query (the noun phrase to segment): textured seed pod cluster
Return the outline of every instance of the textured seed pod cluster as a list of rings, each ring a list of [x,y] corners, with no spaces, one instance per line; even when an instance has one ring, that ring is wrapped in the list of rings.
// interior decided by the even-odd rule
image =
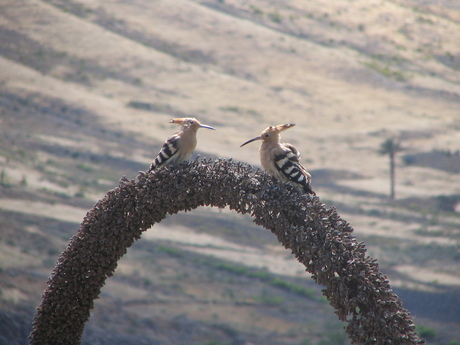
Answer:
[[[36,312],[30,337],[32,344],[79,344],[85,324],[107,278],[113,274],[119,260],[136,239],[140,239],[143,232],[162,220],[168,215],[191,210],[201,206],[229,207],[240,213],[249,213],[257,224],[273,232],[284,247],[288,248],[312,275],[314,280],[325,287],[323,291],[339,318],[347,323],[346,331],[354,344],[423,344],[417,335],[411,316],[403,307],[399,297],[392,291],[387,279],[379,270],[377,261],[367,256],[365,245],[357,242],[352,234],[353,228],[338,215],[335,209],[326,207],[317,196],[303,194],[292,186],[272,180],[267,174],[248,165],[230,160],[219,159],[215,161],[186,162],[176,166],[168,166],[149,173],[140,172],[135,180],[121,179],[118,187],[111,191],[88,212],[78,231],[70,241],[66,250],[62,253],[50,278],[41,303]]]

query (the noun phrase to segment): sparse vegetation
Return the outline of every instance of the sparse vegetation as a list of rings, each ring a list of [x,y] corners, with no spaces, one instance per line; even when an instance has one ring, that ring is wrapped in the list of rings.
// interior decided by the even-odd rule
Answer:
[[[306,297],[314,299],[316,294],[314,290],[306,288],[303,286],[291,283],[291,282],[283,280],[279,278],[276,278],[272,280],[271,279],[270,284],[274,286],[279,287],[290,292]]]
[[[259,16],[263,15],[263,11],[260,8],[253,5],[248,6],[253,13],[254,14]]]
[[[427,17],[423,16],[419,16],[416,18],[417,22],[424,24],[430,24],[430,25],[434,24],[434,21],[431,19]]]
[[[399,70],[391,68],[389,65],[379,63],[379,62],[375,61],[371,61],[369,62],[365,62],[364,65],[374,70],[384,76],[399,82],[406,82],[409,78],[409,74]]]
[[[243,114],[250,115],[256,118],[260,118],[263,116],[258,111],[251,109],[244,109],[240,107],[236,106],[221,106],[219,109],[226,112],[230,112],[238,114]]]
[[[183,251],[179,250],[179,249],[167,246],[161,245],[157,247],[157,250],[168,254],[173,256],[181,258],[185,256],[184,255]]]
[[[417,330],[421,337],[430,340],[436,337],[437,333],[437,332],[434,328],[422,325],[417,325]]]
[[[235,106],[227,106],[225,107],[220,107],[221,110],[226,111],[232,112],[239,113],[240,111],[239,107]]]
[[[5,169],[2,169],[0,173],[0,186],[7,187],[11,186],[11,183],[8,177],[7,173]]]
[[[94,172],[94,168],[91,166],[87,164],[83,163],[79,163],[78,165],[77,163],[77,168],[83,172],[88,173],[92,173]]]
[[[305,2],[301,8],[281,3],[243,3],[216,0],[179,8],[168,2],[144,4],[141,10],[133,1],[96,4],[53,0],[39,1],[32,6],[19,6],[11,0],[6,0],[0,7],[9,25],[0,25],[2,76],[0,83],[0,193],[3,207],[0,211],[0,281],[8,283],[7,289],[0,283],[2,320],[14,320],[18,338],[6,343],[18,343],[27,338],[31,320],[51,270],[78,225],[78,216],[59,211],[59,205],[85,211],[123,176],[131,178],[149,165],[149,160],[166,138],[157,134],[174,129],[157,115],[215,117],[217,132],[200,136],[196,154],[218,156],[241,158],[233,143],[241,139],[228,137],[227,126],[234,126],[241,137],[260,129],[245,127],[246,119],[263,127],[283,121],[296,121],[296,132],[282,137],[302,149],[302,161],[308,165],[323,202],[336,207],[360,221],[356,236],[367,243],[370,255],[378,257],[383,271],[409,290],[446,289],[442,302],[458,287],[447,288],[444,279],[395,274],[399,265],[423,265],[424,270],[455,276],[459,257],[458,248],[448,243],[459,239],[458,130],[456,106],[458,99],[459,46],[455,40],[458,29],[455,10],[446,11],[442,1],[412,6],[404,0],[383,10],[356,2],[345,7],[335,3]],[[315,345],[340,342],[328,338],[340,329],[330,321],[325,296],[303,280],[270,273],[270,269],[241,269],[242,264],[228,262],[226,269],[205,262],[217,260],[195,256],[171,239],[153,243],[145,236],[132,247],[98,300],[83,345],[107,341],[107,336],[124,338],[127,344],[167,342],[157,333],[179,329],[184,336],[201,329],[206,335],[193,333],[197,344],[216,341],[222,344],[240,343],[248,336],[248,321],[237,320],[247,328],[234,331],[222,328],[234,314],[247,309],[251,320],[266,317],[269,307],[270,324],[285,323],[292,331],[259,330],[273,333],[261,340],[253,334],[247,342]],[[247,219],[231,220],[206,211],[198,217],[175,215],[174,226],[253,248],[272,250],[273,238],[261,231]],[[397,200],[388,205],[378,184],[382,184],[384,169],[361,157],[377,147],[387,131],[402,130],[412,150],[401,156],[406,165]],[[439,313],[413,297],[403,302],[417,318],[423,319],[437,333],[429,342],[433,345],[459,345],[452,330],[444,328]],[[244,159],[259,165],[256,151],[244,152]],[[33,207],[19,206],[13,211],[14,202],[29,202]],[[47,211],[52,206],[57,212],[39,214],[40,207]],[[216,253],[227,248],[209,246]],[[449,301],[444,309],[458,307]],[[262,304],[263,296],[272,306]],[[181,306],[170,303],[177,298]]]
[[[349,344],[348,338],[345,336],[347,335],[342,332],[331,332],[333,333],[329,333],[319,341],[318,345],[332,345],[330,344],[338,345],[342,345]]]
[[[277,306],[281,305],[284,301],[282,297],[272,294],[269,293],[266,289],[262,289],[262,290],[259,295],[254,295],[253,298],[256,302],[262,304],[270,306]]]
[[[282,18],[281,14],[280,14],[277,12],[270,12],[272,13],[268,13],[268,18],[272,21],[276,23],[280,23],[282,22]]]
[[[145,102],[139,101],[135,101],[133,100],[128,102],[127,106],[132,108],[144,110],[152,110],[153,108],[152,104]]]

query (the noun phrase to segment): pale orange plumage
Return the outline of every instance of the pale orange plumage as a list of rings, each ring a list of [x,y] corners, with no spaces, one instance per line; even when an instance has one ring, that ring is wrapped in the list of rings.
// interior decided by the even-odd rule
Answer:
[[[215,129],[213,127],[201,124],[196,118],[174,118],[169,122],[182,125],[180,131],[176,133],[167,139],[151,165],[149,171],[153,170],[168,164],[177,164],[189,159],[195,148],[197,143],[196,135],[199,128]]]
[[[306,193],[316,195],[310,186],[311,180],[311,175],[300,163],[300,153],[292,144],[286,143],[280,143],[280,132],[281,132],[294,126],[294,124],[282,124],[284,125],[271,126],[265,129],[260,136],[254,138],[242,144],[242,146],[257,140],[263,140],[259,150],[261,165],[266,172],[277,179],[283,182],[289,182],[297,187],[301,188]]]

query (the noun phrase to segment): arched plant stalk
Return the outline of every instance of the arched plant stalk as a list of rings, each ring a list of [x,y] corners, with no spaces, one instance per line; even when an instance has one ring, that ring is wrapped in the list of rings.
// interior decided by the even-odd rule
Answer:
[[[411,316],[402,306],[400,299],[392,290],[387,279],[380,271],[376,260],[366,256],[365,244],[357,242],[352,234],[353,228],[338,215],[334,208],[328,208],[316,197],[302,194],[291,186],[274,181],[263,172],[248,165],[230,160],[217,161],[187,162],[174,167],[166,167],[152,173],[140,173],[135,180],[122,179],[118,187],[111,191],[88,212],[78,231],[71,239],[66,250],[62,253],[50,278],[41,303],[36,312],[30,337],[32,344],[79,344],[85,324],[89,318],[94,301],[98,297],[106,279],[112,275],[119,260],[136,239],[140,239],[142,232],[164,219],[166,215],[190,210],[207,205],[223,208],[227,206],[240,213],[249,213],[256,223],[272,231],[283,245],[290,250],[312,275],[314,280],[325,287],[323,291],[339,318],[347,324],[346,331],[354,344],[419,344],[423,343],[417,335]]]

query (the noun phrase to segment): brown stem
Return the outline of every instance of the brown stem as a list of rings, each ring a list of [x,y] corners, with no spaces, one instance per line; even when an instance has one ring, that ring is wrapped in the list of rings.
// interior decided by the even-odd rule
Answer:
[[[152,173],[140,173],[136,180],[121,179],[119,187],[111,191],[88,212],[75,236],[71,239],[67,248],[62,254],[50,278],[41,303],[36,312],[30,337],[32,344],[79,344],[84,327],[105,280],[113,274],[118,261],[145,230],[164,219],[167,214],[173,214],[206,205],[221,207],[227,206],[240,213],[250,213],[256,223],[272,231],[283,245],[291,251],[313,276],[314,281],[325,286],[323,291],[339,318],[347,323],[346,331],[353,342],[359,344],[419,344],[423,343],[417,335],[411,316],[402,306],[400,299],[392,290],[386,277],[380,272],[377,261],[366,256],[365,244],[356,242],[350,225],[338,215],[335,209],[326,207],[317,197],[302,194],[292,186],[275,182],[264,173],[245,164],[228,160],[184,163],[174,167],[166,167]]]

